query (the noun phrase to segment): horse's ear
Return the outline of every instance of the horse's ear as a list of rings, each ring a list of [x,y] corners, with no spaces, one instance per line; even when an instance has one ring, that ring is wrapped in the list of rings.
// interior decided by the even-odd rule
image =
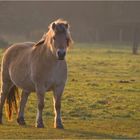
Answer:
[[[55,30],[56,26],[55,22],[53,23],[52,24],[52,29]]]

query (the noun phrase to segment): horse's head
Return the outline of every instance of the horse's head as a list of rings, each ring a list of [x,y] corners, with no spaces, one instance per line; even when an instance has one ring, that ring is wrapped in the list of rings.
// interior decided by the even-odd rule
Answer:
[[[48,33],[47,33],[49,37],[48,42],[49,40],[49,47],[50,47],[52,52],[54,53],[57,58],[57,59],[62,60],[64,60],[66,53],[68,47],[72,44],[72,40],[69,29],[70,28],[68,23],[66,23],[68,22],[60,19],[57,19],[59,20],[53,22],[50,24]]]

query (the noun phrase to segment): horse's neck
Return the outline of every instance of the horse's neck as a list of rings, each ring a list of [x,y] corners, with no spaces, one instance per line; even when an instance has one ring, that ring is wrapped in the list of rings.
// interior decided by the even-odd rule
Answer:
[[[56,61],[56,59],[54,55],[50,49],[47,45],[48,44],[44,44],[37,46],[34,48],[33,47],[32,56],[33,57],[35,58],[33,59],[37,59],[41,61],[50,61],[51,62]]]
[[[46,38],[44,42],[44,43],[39,45],[34,48],[35,49],[33,53],[33,56],[36,56],[33,58],[37,59],[42,62],[42,63],[47,65],[48,64],[52,63],[56,63],[57,61],[56,57],[54,53],[51,49],[50,38],[49,34],[47,34]]]
[[[46,55],[47,59],[54,61],[56,61],[56,57],[54,53],[51,49],[52,48],[50,43],[50,39],[49,34],[46,38],[45,43],[44,41],[44,46],[42,47],[46,48]]]
[[[47,47],[46,52],[46,56],[47,60],[52,61],[56,61],[56,57],[55,56],[51,50],[51,48],[47,46],[45,47]]]

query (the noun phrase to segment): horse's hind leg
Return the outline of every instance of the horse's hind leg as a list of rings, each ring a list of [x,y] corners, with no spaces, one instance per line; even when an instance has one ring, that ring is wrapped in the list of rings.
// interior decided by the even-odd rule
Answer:
[[[8,93],[9,92],[11,87],[12,87],[13,83],[10,81],[6,81],[8,82],[3,82],[1,87],[0,98],[0,124],[2,124],[2,120],[3,108],[5,101],[6,98]]]
[[[30,92],[23,90],[22,93],[21,98],[19,111],[17,121],[19,125],[25,125],[26,124],[24,118],[24,109],[26,105],[28,97],[30,93]]]

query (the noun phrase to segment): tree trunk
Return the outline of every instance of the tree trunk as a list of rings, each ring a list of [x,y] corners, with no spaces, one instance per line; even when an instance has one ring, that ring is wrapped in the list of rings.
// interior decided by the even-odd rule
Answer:
[[[133,43],[132,52],[134,55],[138,54],[138,43],[139,45],[138,36],[138,29],[135,28],[133,32]]]

